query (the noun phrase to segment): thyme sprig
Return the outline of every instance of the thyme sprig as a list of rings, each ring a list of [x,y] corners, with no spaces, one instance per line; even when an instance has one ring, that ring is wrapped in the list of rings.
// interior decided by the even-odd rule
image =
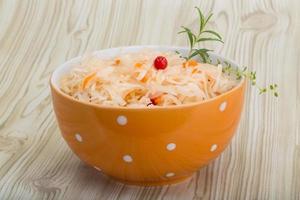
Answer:
[[[211,18],[212,18],[213,14],[209,14],[208,17],[205,17],[199,8],[195,7],[199,16],[199,28],[196,34],[190,29],[182,25],[182,30],[177,34],[186,34],[189,42],[189,47],[190,49],[187,56],[181,56],[187,61],[191,59],[196,56],[200,56],[204,63],[210,63],[212,62],[209,56],[208,52],[213,51],[205,48],[200,48],[199,45],[206,41],[214,41],[224,43],[222,39],[221,35],[214,31],[209,29],[207,29],[207,25]],[[256,72],[247,70],[247,66],[242,69],[232,67],[230,63],[224,62],[225,66],[223,69],[223,73],[227,73],[229,75],[235,75],[238,80],[239,80],[243,77],[249,80],[252,86],[255,86],[258,90],[260,95],[269,92],[270,92],[276,97],[280,96],[277,90],[278,88],[277,84],[271,84],[265,87],[261,87],[257,85],[256,80]],[[176,53],[180,54],[177,50]],[[219,60],[217,64],[220,64]]]
[[[227,62],[223,62],[226,66],[222,69],[224,74],[225,73],[229,75],[233,75],[232,74],[236,76],[237,80],[239,80],[243,77],[249,80],[252,86],[256,87],[259,92],[260,95],[265,93],[269,92],[275,96],[276,97],[280,96],[279,95],[278,90],[277,92],[278,86],[277,84],[271,84],[265,87],[258,86],[256,80],[256,72],[254,71],[249,71],[246,66],[242,69],[237,68],[233,68],[231,64]]]

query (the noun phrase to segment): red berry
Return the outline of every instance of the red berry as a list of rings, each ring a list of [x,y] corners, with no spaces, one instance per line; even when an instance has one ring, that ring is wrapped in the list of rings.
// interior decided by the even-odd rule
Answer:
[[[166,58],[162,56],[158,56],[154,61],[154,67],[158,70],[162,70],[166,68],[168,64],[168,62]]]
[[[157,105],[158,102],[157,101],[155,98],[151,98],[150,100],[152,105]]]

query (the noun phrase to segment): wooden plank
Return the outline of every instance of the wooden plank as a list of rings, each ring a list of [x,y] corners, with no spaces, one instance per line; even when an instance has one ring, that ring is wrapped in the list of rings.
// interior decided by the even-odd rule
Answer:
[[[0,199],[179,199],[300,199],[300,49],[300,18],[299,14],[300,2],[296,0],[221,0],[204,1],[164,0],[135,0],[129,1],[117,0],[61,1],[57,0],[46,1],[1,0],[0,6]],[[259,96],[255,90],[248,90],[246,103],[239,129],[230,146],[218,159],[200,170],[189,180],[178,185],[152,188],[128,186],[114,182],[83,163],[75,157],[61,138],[53,113],[48,83],[51,72],[62,62],[83,53],[109,47],[139,44],[186,45],[186,41],[182,37],[177,35],[180,25],[197,26],[196,15],[193,8],[196,4],[207,12],[215,12],[213,21],[210,25],[220,31],[225,39],[225,46],[206,44],[207,47],[214,47],[218,53],[233,59],[257,71],[260,84],[277,82],[280,87],[280,98],[276,99],[270,96]]]

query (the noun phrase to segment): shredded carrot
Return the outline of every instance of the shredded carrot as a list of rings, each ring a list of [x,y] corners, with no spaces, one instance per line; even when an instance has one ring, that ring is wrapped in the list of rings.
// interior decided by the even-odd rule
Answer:
[[[198,69],[194,68],[192,72],[192,74],[198,73],[199,72]]]
[[[142,80],[141,78],[141,82],[145,83],[146,81],[147,83],[148,77],[146,75]]]
[[[188,66],[192,66],[193,67],[198,65],[198,62],[194,60],[189,60],[187,63]]]
[[[115,61],[115,65],[119,65],[121,62],[121,60],[120,59],[116,59]]]
[[[133,96],[134,91],[134,90],[129,92],[125,95],[124,99],[127,103],[134,95]]]
[[[137,63],[136,62],[135,67],[138,68],[142,67],[143,64],[141,63]]]
[[[187,62],[183,62],[182,66],[184,67],[182,68],[190,67],[194,67],[198,65],[198,62],[194,60],[188,60]]]
[[[144,79],[139,80],[144,83],[148,81],[151,76],[151,73],[148,71],[144,77],[142,78]]]
[[[82,88],[85,89],[89,82],[96,76],[96,72],[95,72],[93,73],[92,73],[84,78],[82,82]]]

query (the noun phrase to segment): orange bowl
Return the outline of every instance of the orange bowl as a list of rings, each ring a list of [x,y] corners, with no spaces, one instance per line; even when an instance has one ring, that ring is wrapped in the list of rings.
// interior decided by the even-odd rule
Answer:
[[[233,89],[219,96],[206,101],[180,106],[140,108],[109,107],[81,102],[65,94],[60,90],[59,83],[60,77],[69,71],[75,63],[79,62],[80,56],[60,66],[53,72],[50,82],[54,109],[60,129],[65,140],[72,150],[80,159],[111,177],[130,184],[147,185],[160,185],[174,183],[189,177],[201,167],[207,164],[221,153],[229,143],[238,125],[243,105],[245,83],[244,79]],[[102,57],[111,57],[126,52],[134,52],[146,48],[162,51],[170,51],[179,50],[183,53],[187,53],[187,49],[179,47],[143,46],[132,46],[99,51],[94,53]],[[209,54],[213,61],[218,60],[230,62],[236,68],[238,66],[231,61],[214,54]]]

